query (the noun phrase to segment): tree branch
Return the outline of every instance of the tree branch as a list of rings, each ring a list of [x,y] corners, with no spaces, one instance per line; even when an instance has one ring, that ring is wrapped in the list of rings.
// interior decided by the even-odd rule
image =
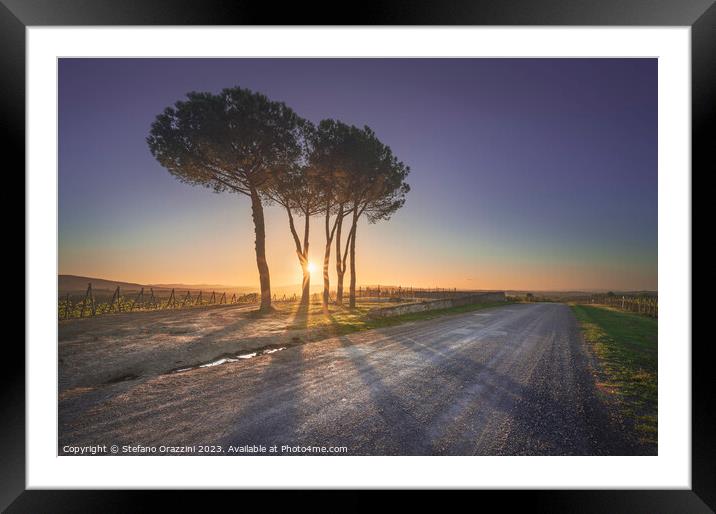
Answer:
[[[293,217],[290,208],[286,207],[286,210],[288,214],[289,220],[289,224],[292,236],[296,247],[296,251],[301,261],[304,258],[300,240],[296,230]]]
[[[304,258],[308,258],[309,240],[309,234],[310,216],[308,212],[304,211],[305,220],[304,223],[304,237],[303,252]]]
[[[342,271],[346,271],[347,263],[348,251],[350,243],[354,235],[355,231],[355,224],[353,224],[346,240],[346,245],[345,250],[342,257]]]

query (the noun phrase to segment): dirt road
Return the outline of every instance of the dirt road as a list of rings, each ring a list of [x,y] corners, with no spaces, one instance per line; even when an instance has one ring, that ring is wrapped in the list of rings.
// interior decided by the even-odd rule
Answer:
[[[95,388],[76,388],[61,394],[59,408],[60,454],[64,445],[221,445],[225,454],[228,446],[346,446],[348,455],[569,455],[638,454],[643,452],[597,397],[588,356],[568,305],[545,304],[511,305],[364,332],[293,347],[271,354],[215,366],[117,383]]]

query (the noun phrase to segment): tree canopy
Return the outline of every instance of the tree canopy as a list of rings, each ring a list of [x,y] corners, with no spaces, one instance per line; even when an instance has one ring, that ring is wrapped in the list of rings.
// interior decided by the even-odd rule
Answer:
[[[209,187],[218,192],[229,190],[249,195],[264,184],[270,171],[289,167],[300,157],[302,150],[300,142],[305,121],[283,103],[270,100],[265,95],[236,87],[222,90],[219,94],[190,92],[185,100],[179,101],[156,117],[147,140],[150,150],[159,163],[180,180],[189,184]]]

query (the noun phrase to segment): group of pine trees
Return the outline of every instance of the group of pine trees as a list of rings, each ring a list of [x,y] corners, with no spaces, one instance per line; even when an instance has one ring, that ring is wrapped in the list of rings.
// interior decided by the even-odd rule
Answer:
[[[336,304],[344,305],[344,274],[350,270],[349,307],[356,307],[356,264],[355,253],[358,221],[364,217],[371,223],[387,219],[403,205],[410,188],[405,181],[410,169],[395,157],[390,147],[381,142],[369,127],[360,128],[332,119],[323,120],[316,125],[298,115],[287,105],[247,89],[235,87],[222,90],[219,94],[193,92],[157,116],[151,127],[147,142],[152,153],[161,165],[182,182],[245,195],[250,198],[256,239],[255,246],[261,293],[261,311],[271,311],[270,277],[265,248],[264,205],[274,204],[285,210],[299,263],[303,272],[301,306],[307,307],[310,296],[310,273],[308,267],[310,224],[312,218],[320,217],[324,226],[326,240],[323,264],[323,306],[328,307],[330,286],[329,271],[332,247],[335,246],[336,286]]]

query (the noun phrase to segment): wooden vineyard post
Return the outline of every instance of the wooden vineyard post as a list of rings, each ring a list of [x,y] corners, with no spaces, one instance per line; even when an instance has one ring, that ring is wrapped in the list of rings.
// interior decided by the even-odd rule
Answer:
[[[89,297],[92,315],[93,316],[97,315],[96,314],[96,305],[92,288],[90,282],[89,287]]]
[[[226,292],[224,292],[221,297],[219,303],[220,304],[225,304],[226,302]]]
[[[182,303],[181,307],[183,308],[186,304],[187,302],[191,300],[190,292],[188,289],[187,292],[182,302]]]
[[[93,316],[95,315],[95,308],[93,296],[91,283],[88,283],[88,287],[85,295],[83,299],[80,314],[80,318],[83,318],[85,308],[87,304],[88,298],[91,304],[90,308]]]
[[[211,298],[210,296],[209,304],[214,304],[216,301],[215,291],[212,291]]]
[[[202,292],[201,289],[197,297],[194,305],[199,305],[202,300]]]
[[[114,292],[109,305],[108,311],[111,311],[115,304],[115,297],[117,301],[117,309],[119,312],[119,287],[118,285]]]
[[[139,301],[141,309],[143,302],[143,298],[144,288],[142,287],[139,293],[138,293],[130,307],[130,312],[132,312],[135,306]]]
[[[154,309],[156,306],[156,299],[153,292],[153,288],[150,288],[150,306],[151,304]]]
[[[234,292],[232,295],[231,301],[232,305],[234,303],[236,303],[236,295]],[[274,299],[275,301],[275,296]]]
[[[172,289],[167,304],[167,308],[170,308],[170,306],[175,307],[176,305],[175,293],[175,289],[173,287]]]

